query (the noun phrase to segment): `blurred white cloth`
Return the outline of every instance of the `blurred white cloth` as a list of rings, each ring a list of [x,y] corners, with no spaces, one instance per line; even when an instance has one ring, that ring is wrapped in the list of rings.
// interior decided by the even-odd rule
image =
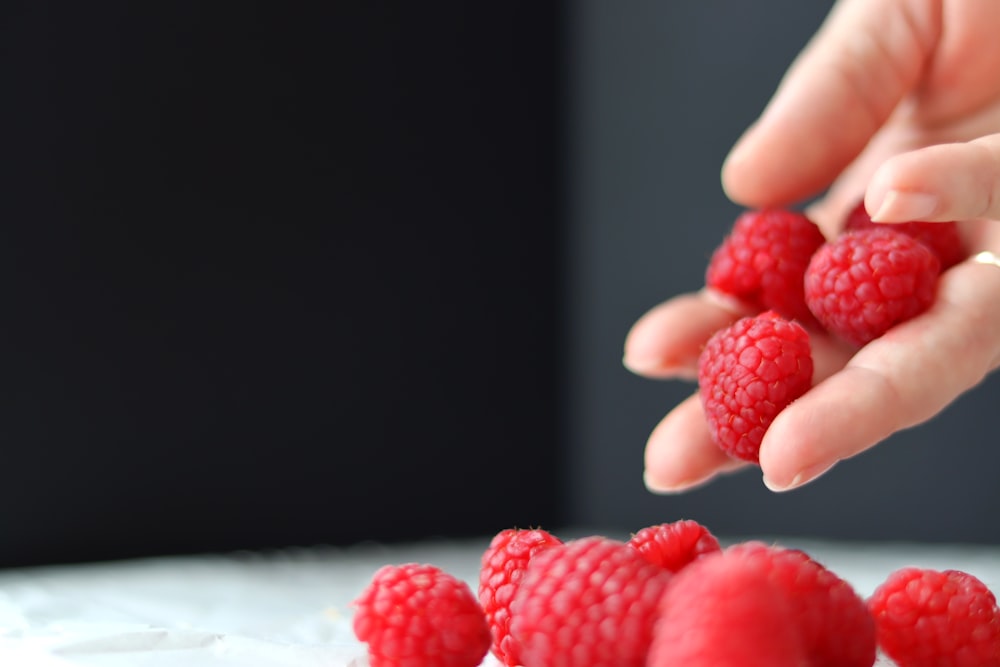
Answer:
[[[390,547],[370,544],[346,549],[307,549],[276,552],[165,558],[0,571],[0,664],[37,667],[365,667],[365,647],[352,636],[350,604],[382,564],[412,562],[431,563],[469,582],[475,591],[480,557],[490,539],[465,541],[434,541]],[[866,597],[891,571],[907,565],[964,570],[982,579],[993,591],[1000,591],[1000,548],[953,545],[851,544],[775,539],[781,545],[802,548],[855,586]],[[499,665],[490,656],[483,665]]]

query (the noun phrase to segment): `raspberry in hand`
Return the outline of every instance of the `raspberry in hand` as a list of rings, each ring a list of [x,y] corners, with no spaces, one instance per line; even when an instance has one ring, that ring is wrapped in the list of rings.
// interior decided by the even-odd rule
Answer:
[[[773,310],[789,319],[797,319],[805,324],[814,324],[814,319],[806,305],[803,290],[803,277],[811,256],[824,242],[824,237],[817,226],[802,213],[783,209],[764,209],[743,212],[737,219],[728,235],[712,254],[706,273],[706,285],[734,297],[759,310]]]
[[[942,271],[962,261],[967,254],[956,222],[927,222],[917,221],[905,223],[876,223],[872,221],[862,200],[848,215],[844,227],[844,231],[850,231],[875,228],[890,228],[905,233],[926,245],[939,259]]]
[[[881,336],[894,326],[919,315],[934,301],[941,262],[928,247],[910,236],[885,224],[869,229],[847,232],[819,249],[810,262],[805,275],[805,297],[809,308],[826,330],[855,345],[861,346]]]
[[[810,388],[813,375],[813,365],[809,335],[801,325],[783,318],[772,310],[760,315],[744,318],[711,336],[700,356],[698,376],[700,397],[713,439],[725,451],[736,458],[757,463],[760,445],[765,432],[779,412]]]

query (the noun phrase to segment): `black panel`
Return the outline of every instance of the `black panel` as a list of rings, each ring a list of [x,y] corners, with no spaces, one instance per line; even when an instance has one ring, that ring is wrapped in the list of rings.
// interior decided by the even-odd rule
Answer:
[[[487,533],[511,525],[555,522],[557,203],[558,24],[555,4],[520,2],[489,6],[472,3],[209,3],[7,3],[0,12],[3,194],[0,198],[0,433],[7,473],[0,489],[0,565],[98,559],[150,554]],[[497,467],[527,461],[512,474]]]

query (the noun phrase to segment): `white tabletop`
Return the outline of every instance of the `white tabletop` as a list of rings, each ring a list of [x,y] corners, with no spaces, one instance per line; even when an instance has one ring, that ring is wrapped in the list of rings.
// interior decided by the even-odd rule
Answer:
[[[367,664],[364,647],[352,636],[350,601],[362,590],[376,569],[387,563],[424,562],[439,566],[475,586],[481,554],[490,538],[478,540],[426,542],[395,546],[365,545],[351,548],[287,550],[268,554],[252,553],[164,558],[0,571],[0,664],[33,667],[164,667],[168,666],[202,667],[361,667]],[[957,545],[868,544],[860,545],[787,539],[778,543],[802,548],[855,586],[859,593],[867,596],[891,571],[907,565],[964,570],[980,578],[995,591],[1000,590],[1000,548]],[[491,656],[483,665],[498,665]]]

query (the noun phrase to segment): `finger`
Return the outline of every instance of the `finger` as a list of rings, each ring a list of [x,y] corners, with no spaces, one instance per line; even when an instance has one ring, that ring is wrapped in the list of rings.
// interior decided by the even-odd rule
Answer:
[[[1000,134],[993,134],[970,142],[938,145],[898,155],[886,161],[873,175],[865,196],[866,207],[876,222],[942,221],[982,218],[1000,219]]]
[[[654,308],[636,322],[626,338],[623,363],[632,372],[649,377],[694,379],[697,373],[697,362],[703,345],[713,333],[730,325],[750,311],[736,302],[707,289],[698,292],[677,296]]]
[[[760,451],[760,462],[767,486],[775,490],[794,488],[812,479],[838,461],[860,453],[893,433],[930,419],[962,393],[980,382],[1000,359],[1000,275],[999,267],[967,261],[942,274],[937,299],[929,311],[896,327],[857,352],[844,369],[819,384],[779,414],[766,432]]]
[[[678,405],[658,424],[649,437],[645,452],[645,464],[644,481],[649,490],[660,493],[674,493],[688,490],[706,483],[719,473],[734,470],[747,465],[726,455],[712,440],[699,397],[696,393]]]
[[[845,0],[835,5],[823,26],[792,65],[760,119],[740,139],[724,165],[722,177],[727,194],[736,202],[753,207],[784,205],[807,198],[826,188],[857,155],[884,124],[902,99],[915,88],[940,32],[940,13],[932,0],[901,2],[894,0]]]
[[[623,362],[626,368],[639,375],[663,379],[672,378],[695,379],[697,375],[698,359],[707,340],[716,332],[729,326],[742,317],[753,314],[752,310],[706,287],[700,292],[681,295],[673,298],[649,311],[634,324],[626,339]],[[812,331],[810,337],[817,377],[824,377],[843,366],[852,351],[848,346],[820,332]]]

